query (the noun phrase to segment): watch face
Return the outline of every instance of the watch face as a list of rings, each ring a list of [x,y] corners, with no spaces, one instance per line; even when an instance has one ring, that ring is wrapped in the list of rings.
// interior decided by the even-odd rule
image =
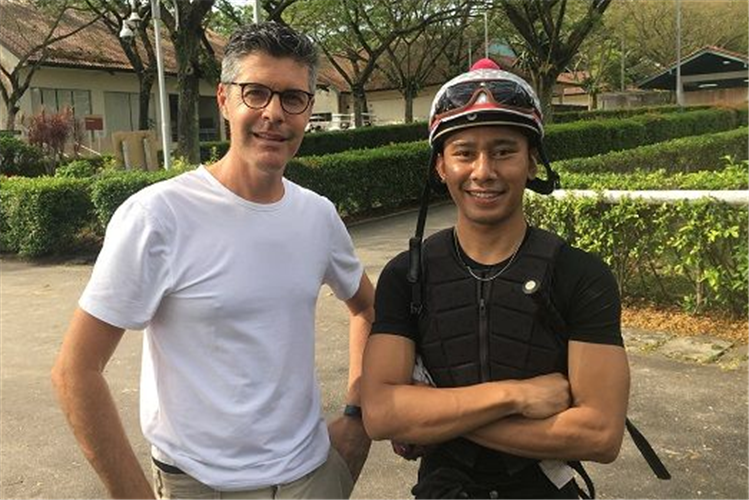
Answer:
[[[362,415],[361,407],[360,406],[352,405],[346,405],[343,413],[345,416],[356,417],[361,417]]]

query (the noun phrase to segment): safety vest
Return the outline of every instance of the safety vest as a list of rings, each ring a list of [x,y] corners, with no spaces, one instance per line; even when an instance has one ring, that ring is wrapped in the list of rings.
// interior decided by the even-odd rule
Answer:
[[[537,228],[529,228],[529,234],[509,268],[491,281],[480,281],[471,276],[456,254],[452,228],[434,234],[424,242],[421,295],[424,299],[418,319],[420,336],[417,350],[437,387],[467,386],[484,382],[527,378],[555,372],[566,373],[567,361],[566,343],[551,327],[539,310],[541,303],[538,298],[523,292],[524,285],[529,282],[540,284],[539,292],[547,295],[555,260],[559,250],[565,243],[558,236]],[[474,466],[477,459],[485,464],[488,459],[510,474],[536,461],[488,449],[460,438],[443,445],[441,450],[469,466]]]

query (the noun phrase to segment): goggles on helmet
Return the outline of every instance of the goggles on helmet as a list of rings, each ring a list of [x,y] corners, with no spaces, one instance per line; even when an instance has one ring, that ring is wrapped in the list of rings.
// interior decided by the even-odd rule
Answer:
[[[447,88],[435,105],[434,119],[440,119],[447,113],[454,110],[460,110],[469,107],[477,102],[482,94],[486,96],[496,105],[504,107],[515,108],[523,112],[537,114],[534,102],[534,98],[515,82],[504,80],[490,80],[488,81],[469,81],[457,84]]]
[[[532,88],[526,81],[516,75],[501,69],[489,59],[486,63],[452,79],[439,90],[432,105],[430,115],[430,142],[433,142],[451,131],[484,124],[517,126],[531,130],[540,138],[544,135],[542,115],[539,102]]]

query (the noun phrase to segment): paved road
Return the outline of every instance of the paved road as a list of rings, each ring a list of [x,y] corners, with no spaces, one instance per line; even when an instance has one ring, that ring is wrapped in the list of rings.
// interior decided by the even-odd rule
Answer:
[[[100,498],[107,496],[77,447],[54,400],[47,376],[74,305],[90,273],[91,265],[32,265],[8,259],[0,260],[0,498]],[[675,477],[670,481],[659,481],[651,474],[627,437],[620,458],[612,465],[590,465],[600,498],[747,498],[747,376],[745,363],[729,371],[718,365],[683,362],[656,353],[631,353],[630,358],[633,382],[629,414],[655,445]],[[346,376],[346,311],[327,288],[322,290],[318,306],[318,367],[326,414],[331,416],[340,411]],[[140,434],[137,420],[141,333],[129,331],[106,371],[127,430],[144,465],[148,462],[148,448]],[[376,443],[354,493],[354,498],[407,498],[416,473],[416,465],[393,456],[387,443]],[[351,230],[360,257],[375,279],[388,259],[404,247],[416,221],[413,213],[353,226]],[[430,210],[429,231],[450,225],[454,212],[450,206]]]

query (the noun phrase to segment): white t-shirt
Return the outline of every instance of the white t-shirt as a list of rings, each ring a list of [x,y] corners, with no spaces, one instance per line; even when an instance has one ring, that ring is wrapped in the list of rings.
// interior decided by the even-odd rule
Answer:
[[[251,489],[292,481],[312,471],[326,460],[329,444],[315,372],[314,329],[316,302],[322,283],[328,284],[339,299],[346,300],[357,291],[363,270],[354,253],[352,242],[331,201],[284,179],[284,197],[273,204],[254,204],[229,191],[202,166],[193,171],[151,186],[132,196],[118,208],[107,229],[104,245],[79,304],[83,310],[108,323],[125,329],[145,329],[141,383],[141,427],[158,460],[173,464],[204,483],[221,490]]]

